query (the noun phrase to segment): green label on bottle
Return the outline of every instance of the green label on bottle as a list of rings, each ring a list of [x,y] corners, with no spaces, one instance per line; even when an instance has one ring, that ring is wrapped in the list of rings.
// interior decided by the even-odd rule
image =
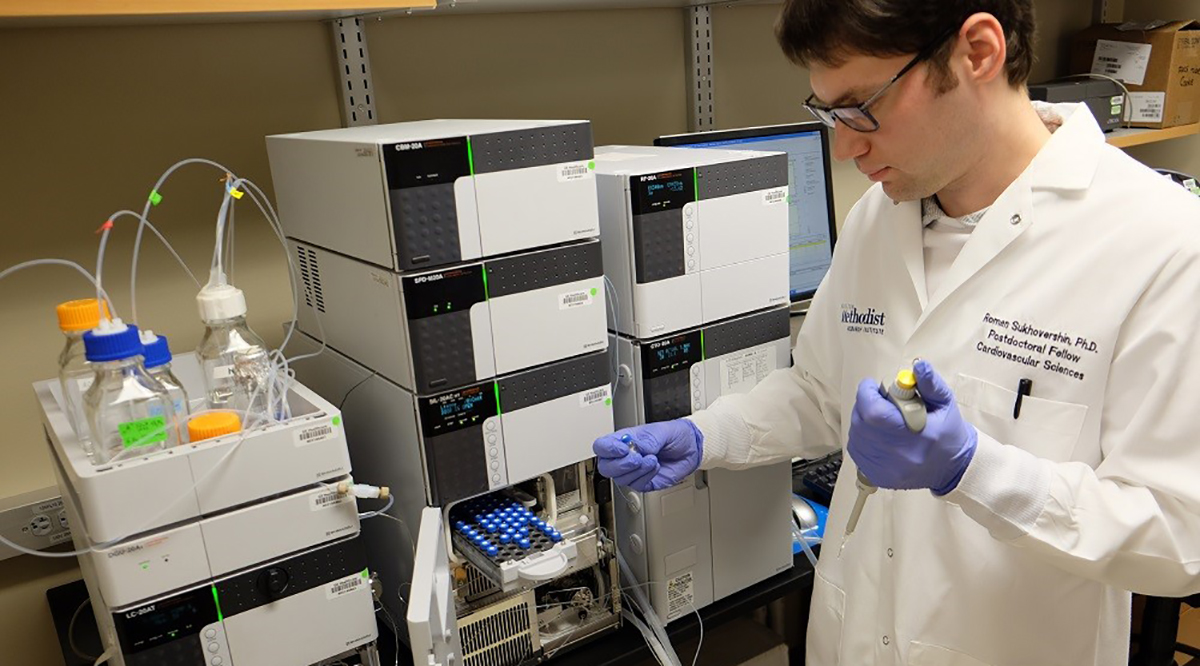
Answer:
[[[166,441],[168,436],[165,427],[165,419],[162,415],[119,424],[118,430],[125,449],[146,446]]]

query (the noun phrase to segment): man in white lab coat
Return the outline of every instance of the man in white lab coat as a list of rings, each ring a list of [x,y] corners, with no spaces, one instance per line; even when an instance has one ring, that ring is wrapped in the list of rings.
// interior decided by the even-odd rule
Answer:
[[[727,396],[687,419],[643,426],[596,440],[600,471],[639,491],[667,488],[698,468],[753,466],[797,456],[813,457],[845,445],[848,452],[833,498],[825,549],[816,573],[808,635],[809,665],[911,664],[922,666],[1125,665],[1130,633],[1130,591],[1173,597],[1200,591],[1200,389],[1200,235],[1200,200],[1109,145],[1084,105],[1034,106],[1026,95],[1033,31],[1032,0],[788,0],[776,30],[785,54],[811,71],[810,110],[835,128],[834,157],[852,160],[875,183],[847,218],[834,261],[795,345],[794,367],[774,372],[748,394]],[[898,412],[879,392],[879,381],[916,359],[917,386],[929,409],[928,423],[919,434],[908,433]],[[870,497],[856,531],[837,554],[854,498],[857,470],[883,489]]]

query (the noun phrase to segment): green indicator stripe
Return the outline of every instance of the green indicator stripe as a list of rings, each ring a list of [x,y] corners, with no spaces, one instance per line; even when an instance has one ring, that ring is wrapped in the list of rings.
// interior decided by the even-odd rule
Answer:
[[[706,356],[704,338],[704,333],[703,328],[700,332],[700,339],[702,354],[702,361],[706,360]]]
[[[211,587],[214,600],[218,616],[218,621],[223,623],[223,614],[221,610],[217,588],[213,585]]]
[[[475,173],[473,162],[473,155],[470,136],[466,137],[470,175],[474,177]]]
[[[487,264],[481,264],[481,271],[484,289],[485,291],[485,300],[490,300],[487,278]]]
[[[698,173],[698,169],[693,168],[693,172],[694,190],[695,201],[699,201]]]
[[[500,401],[500,391],[499,386],[497,381],[493,383],[495,394],[495,398],[497,411],[497,415],[501,415],[502,413]]]

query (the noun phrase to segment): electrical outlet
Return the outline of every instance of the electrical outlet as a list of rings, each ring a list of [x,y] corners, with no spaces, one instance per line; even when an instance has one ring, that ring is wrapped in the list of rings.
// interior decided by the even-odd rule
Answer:
[[[27,548],[42,550],[70,540],[69,522],[57,487],[53,486],[0,500],[0,536]],[[18,556],[20,552],[0,543],[0,560]]]

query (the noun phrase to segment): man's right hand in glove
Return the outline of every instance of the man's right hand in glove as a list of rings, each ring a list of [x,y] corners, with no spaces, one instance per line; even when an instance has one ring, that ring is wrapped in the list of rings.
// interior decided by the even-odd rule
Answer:
[[[623,429],[595,440],[593,450],[598,458],[598,469],[601,474],[612,479],[619,485],[643,492],[661,490],[677,484],[698,468],[702,457],[703,434],[689,419],[676,419]]]

